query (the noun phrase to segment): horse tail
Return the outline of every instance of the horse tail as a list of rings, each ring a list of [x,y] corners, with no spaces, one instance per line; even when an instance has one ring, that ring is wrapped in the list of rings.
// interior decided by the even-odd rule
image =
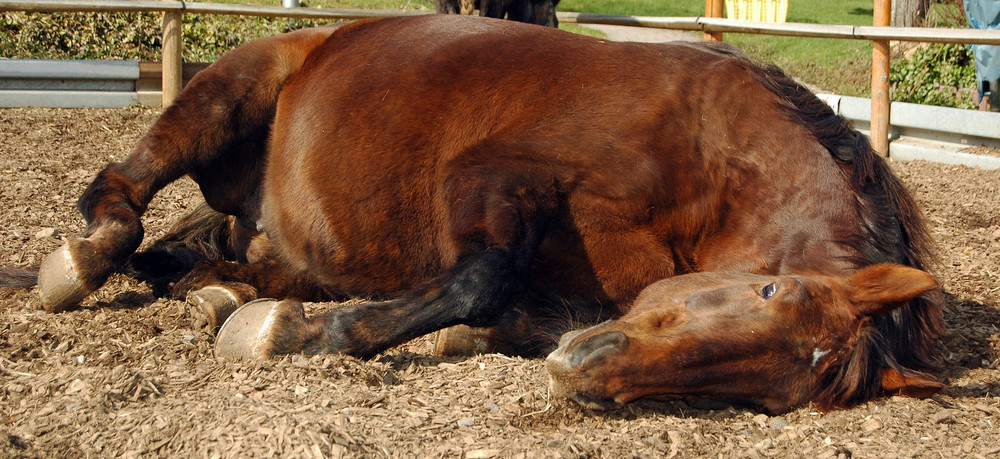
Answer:
[[[38,274],[38,268],[17,268],[0,266],[0,290],[20,288],[27,288],[32,287],[37,284]]]
[[[231,261],[244,263],[261,258],[262,254],[255,253],[251,243],[254,239],[263,236],[260,232],[235,217],[215,211],[208,204],[203,203],[179,220],[160,238],[149,247],[132,255],[128,261],[129,274],[151,284],[154,294],[160,296],[167,294],[169,285],[181,279],[199,263],[206,262]]]

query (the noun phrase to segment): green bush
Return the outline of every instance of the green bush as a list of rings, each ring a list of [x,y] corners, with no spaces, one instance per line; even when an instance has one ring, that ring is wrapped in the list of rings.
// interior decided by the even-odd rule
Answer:
[[[35,14],[25,13],[4,13],[0,18],[0,49],[2,57],[13,58],[85,59],[142,59],[151,60],[150,52],[158,49],[160,44],[158,15],[132,13],[122,14],[71,13]]]
[[[976,109],[971,97],[976,87],[976,75],[972,51],[966,45],[942,44],[931,44],[925,47],[918,48],[911,57],[894,59],[891,65],[890,81],[891,87],[891,100],[898,101],[961,108]]]
[[[209,62],[217,60],[221,55],[230,50],[255,39],[278,34],[306,27],[314,27],[331,21],[316,21],[293,18],[279,18],[206,15],[184,15],[183,20],[183,30],[185,49],[183,60]]]
[[[101,59],[157,61],[161,59],[161,33],[162,13],[4,13],[0,18],[0,57],[43,59]],[[304,27],[316,26],[318,22],[298,19],[247,17],[215,15],[183,15],[184,61],[214,61],[225,52],[254,39]]]

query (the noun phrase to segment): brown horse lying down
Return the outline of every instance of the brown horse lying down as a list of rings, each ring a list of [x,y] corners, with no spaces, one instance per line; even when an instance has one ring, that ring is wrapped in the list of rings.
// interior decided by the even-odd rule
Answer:
[[[366,358],[415,337],[458,324],[490,328],[489,350],[534,356],[552,351],[560,334],[583,322],[612,321],[564,335],[547,360],[554,390],[588,406],[611,407],[645,396],[711,398],[758,405],[777,412],[811,401],[827,407],[848,406],[889,392],[926,396],[942,386],[923,372],[935,365],[940,316],[935,281],[922,270],[928,238],[914,202],[862,135],[778,69],[756,65],[725,44],[618,44],[520,23],[446,15],[360,22],[261,39],[231,52],[194,78],[123,162],[110,165],[97,176],[78,202],[89,228],[43,262],[39,283],[45,308],[57,312],[76,304],[125,264],[144,236],[140,217],[156,191],[187,173],[199,184],[209,206],[229,217],[206,211],[190,217],[176,238],[135,259],[147,271],[184,272],[207,251],[215,254],[174,285],[175,292],[211,306],[219,322],[237,305],[258,297],[317,300],[359,296],[370,299],[307,318],[297,299],[254,301],[229,318],[236,330],[218,343],[234,355],[261,357],[290,353],[346,353]]]

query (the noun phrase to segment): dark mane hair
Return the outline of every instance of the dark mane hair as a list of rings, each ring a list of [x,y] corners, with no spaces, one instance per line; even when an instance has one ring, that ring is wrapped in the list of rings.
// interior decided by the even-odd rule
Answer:
[[[933,259],[930,238],[919,210],[914,200],[883,159],[874,152],[868,137],[855,130],[852,123],[834,112],[827,104],[775,66],[756,64],[736,48],[725,44],[707,43],[708,48],[731,57],[744,68],[761,84],[778,96],[787,115],[809,130],[838,163],[857,198],[857,216],[861,224],[854,234],[844,235],[841,242],[856,249],[859,255],[850,261],[860,267],[880,263],[895,263],[925,270]],[[881,369],[891,368],[906,376],[939,368],[936,339],[943,330],[940,301],[936,294],[915,299],[888,315],[875,318],[862,332],[853,352],[842,366],[832,368],[816,401],[832,406],[849,406],[874,398],[881,390]]]

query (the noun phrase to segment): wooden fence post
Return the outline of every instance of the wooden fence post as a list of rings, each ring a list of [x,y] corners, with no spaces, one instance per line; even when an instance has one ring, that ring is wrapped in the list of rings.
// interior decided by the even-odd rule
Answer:
[[[873,41],[872,73],[871,88],[871,123],[870,136],[874,150],[885,157],[889,156],[890,97],[889,91],[890,51],[889,41],[885,40]],[[874,26],[889,26],[891,15],[891,0],[874,0]]]
[[[165,12],[163,17],[162,36],[162,105],[165,107],[170,105],[180,92],[183,84],[182,78],[182,60],[183,46],[181,12]]]
[[[714,18],[723,18],[723,0],[706,0],[706,4],[705,17]],[[723,34],[720,32],[705,32],[704,39],[712,41],[723,41]]]

